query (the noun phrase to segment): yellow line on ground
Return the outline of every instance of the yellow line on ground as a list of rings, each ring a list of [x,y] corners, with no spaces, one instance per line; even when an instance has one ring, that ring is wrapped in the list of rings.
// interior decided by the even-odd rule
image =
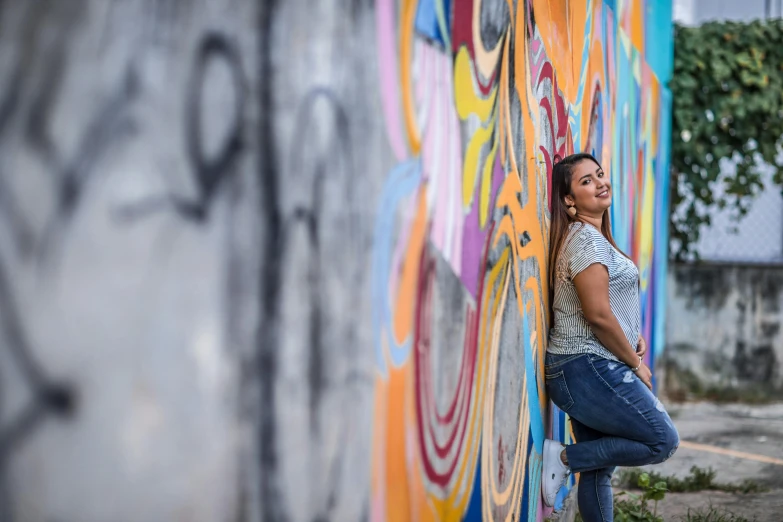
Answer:
[[[783,466],[783,460],[767,456],[737,451],[709,445],[684,441],[680,441],[680,447],[719,454],[739,458]]]

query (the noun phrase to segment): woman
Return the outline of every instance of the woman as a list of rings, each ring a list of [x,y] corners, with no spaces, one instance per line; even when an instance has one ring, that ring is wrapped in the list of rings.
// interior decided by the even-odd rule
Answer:
[[[570,472],[579,472],[578,505],[584,522],[613,521],[613,503],[611,479],[615,466],[637,466],[662,462],[673,454],[679,443],[678,434],[661,403],[652,393],[651,372],[642,360],[647,345],[640,334],[641,328],[638,270],[632,261],[620,251],[612,238],[608,213],[612,195],[610,182],[596,159],[588,154],[573,154],[556,163],[552,176],[552,212],[549,267],[551,312],[554,320],[547,350],[545,370],[546,387],[552,401],[570,417],[576,443],[566,447],[549,439],[544,444],[542,490],[545,504],[551,506]]]

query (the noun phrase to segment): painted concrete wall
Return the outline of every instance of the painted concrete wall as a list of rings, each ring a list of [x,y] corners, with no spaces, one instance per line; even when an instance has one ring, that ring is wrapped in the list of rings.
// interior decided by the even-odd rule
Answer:
[[[667,334],[667,388],[670,393],[706,393],[711,387],[713,394],[725,393],[731,389],[752,392],[759,397],[780,398],[783,390],[783,372],[780,365],[783,360],[783,333],[781,329],[781,311],[783,307],[783,266],[725,265],[673,265],[671,272]]]
[[[664,85],[671,68],[671,4],[667,2],[447,0],[355,1],[128,0],[124,2],[36,0],[0,3],[0,488],[0,520],[61,522],[351,520],[541,520],[546,513],[538,497],[542,441],[547,435],[570,441],[565,416],[547,404],[541,368],[546,340],[547,191],[553,155],[588,149],[599,155],[615,186],[613,220],[616,240],[640,263],[646,336],[659,351],[663,324],[669,97]]]
[[[508,2],[456,2],[452,20],[441,17],[442,2],[379,2],[379,58],[386,133],[398,162],[390,171],[381,200],[374,269],[377,367],[374,410],[372,520],[407,520],[410,515],[423,520],[541,520],[546,514],[539,497],[542,444],[547,435],[570,441],[565,416],[545,400],[542,370],[547,334],[545,306],[548,223],[548,186],[553,156],[583,150],[594,152],[611,173],[616,199],[612,208],[613,229],[620,245],[637,260],[641,268],[645,333],[660,352],[666,256],[668,125],[668,93],[657,78],[667,79],[671,65],[671,4],[656,2],[520,2],[510,11]]]

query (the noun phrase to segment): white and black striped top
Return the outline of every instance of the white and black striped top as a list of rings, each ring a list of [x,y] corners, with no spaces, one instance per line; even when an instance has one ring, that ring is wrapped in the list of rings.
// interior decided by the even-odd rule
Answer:
[[[591,264],[600,263],[607,267],[609,276],[609,300],[612,311],[618,320],[631,347],[636,347],[641,325],[641,317],[639,291],[639,272],[634,263],[614,248],[598,229],[586,223],[572,223],[557,263],[553,303],[554,315],[554,326],[550,332],[548,352],[554,354],[571,354],[592,353],[611,360],[619,360],[603,346],[593,333],[583,314],[580,302],[572,279]]]

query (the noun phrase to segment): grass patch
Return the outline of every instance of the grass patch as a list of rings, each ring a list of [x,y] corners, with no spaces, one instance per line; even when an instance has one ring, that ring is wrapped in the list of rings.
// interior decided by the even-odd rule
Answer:
[[[739,483],[725,483],[716,481],[716,472],[711,468],[706,469],[693,466],[690,470],[690,474],[683,479],[673,476],[664,476],[654,471],[648,472],[635,468],[622,470],[616,480],[616,487],[623,489],[636,489],[640,477],[644,474],[648,474],[652,483],[665,482],[667,491],[676,493],[704,491],[708,490],[735,493],[757,493],[767,491],[767,488],[755,481],[747,479]]]
[[[710,469],[704,470],[694,466],[691,470],[691,475],[684,480],[678,482],[672,477],[662,477],[658,474],[628,470],[634,473],[625,476],[626,481],[633,476],[636,480],[628,486],[640,490],[639,494],[622,491],[614,495],[613,504],[614,518],[615,522],[665,522],[662,516],[658,515],[658,504],[670,491],[667,486],[666,480],[670,480],[684,491],[699,491],[703,489],[715,489],[715,485],[720,486],[714,482],[714,471]],[[723,509],[710,506],[708,509],[688,510],[687,515],[679,518],[680,522],[756,522]],[[583,522],[581,515],[577,513],[576,522]]]
[[[639,500],[624,499],[615,497],[614,504],[614,518],[615,522],[664,522],[662,517],[648,511],[642,510]],[[740,515],[735,514],[723,508],[708,507],[707,509],[689,510],[687,514],[678,518],[678,522],[757,522],[756,518],[749,519]],[[574,522],[583,522],[581,515],[577,514]],[[549,518],[544,522],[550,522]]]
[[[707,510],[703,509],[692,511],[689,509],[687,514],[681,518],[681,522],[756,522],[756,518],[750,519],[737,515],[724,509],[709,507]]]

